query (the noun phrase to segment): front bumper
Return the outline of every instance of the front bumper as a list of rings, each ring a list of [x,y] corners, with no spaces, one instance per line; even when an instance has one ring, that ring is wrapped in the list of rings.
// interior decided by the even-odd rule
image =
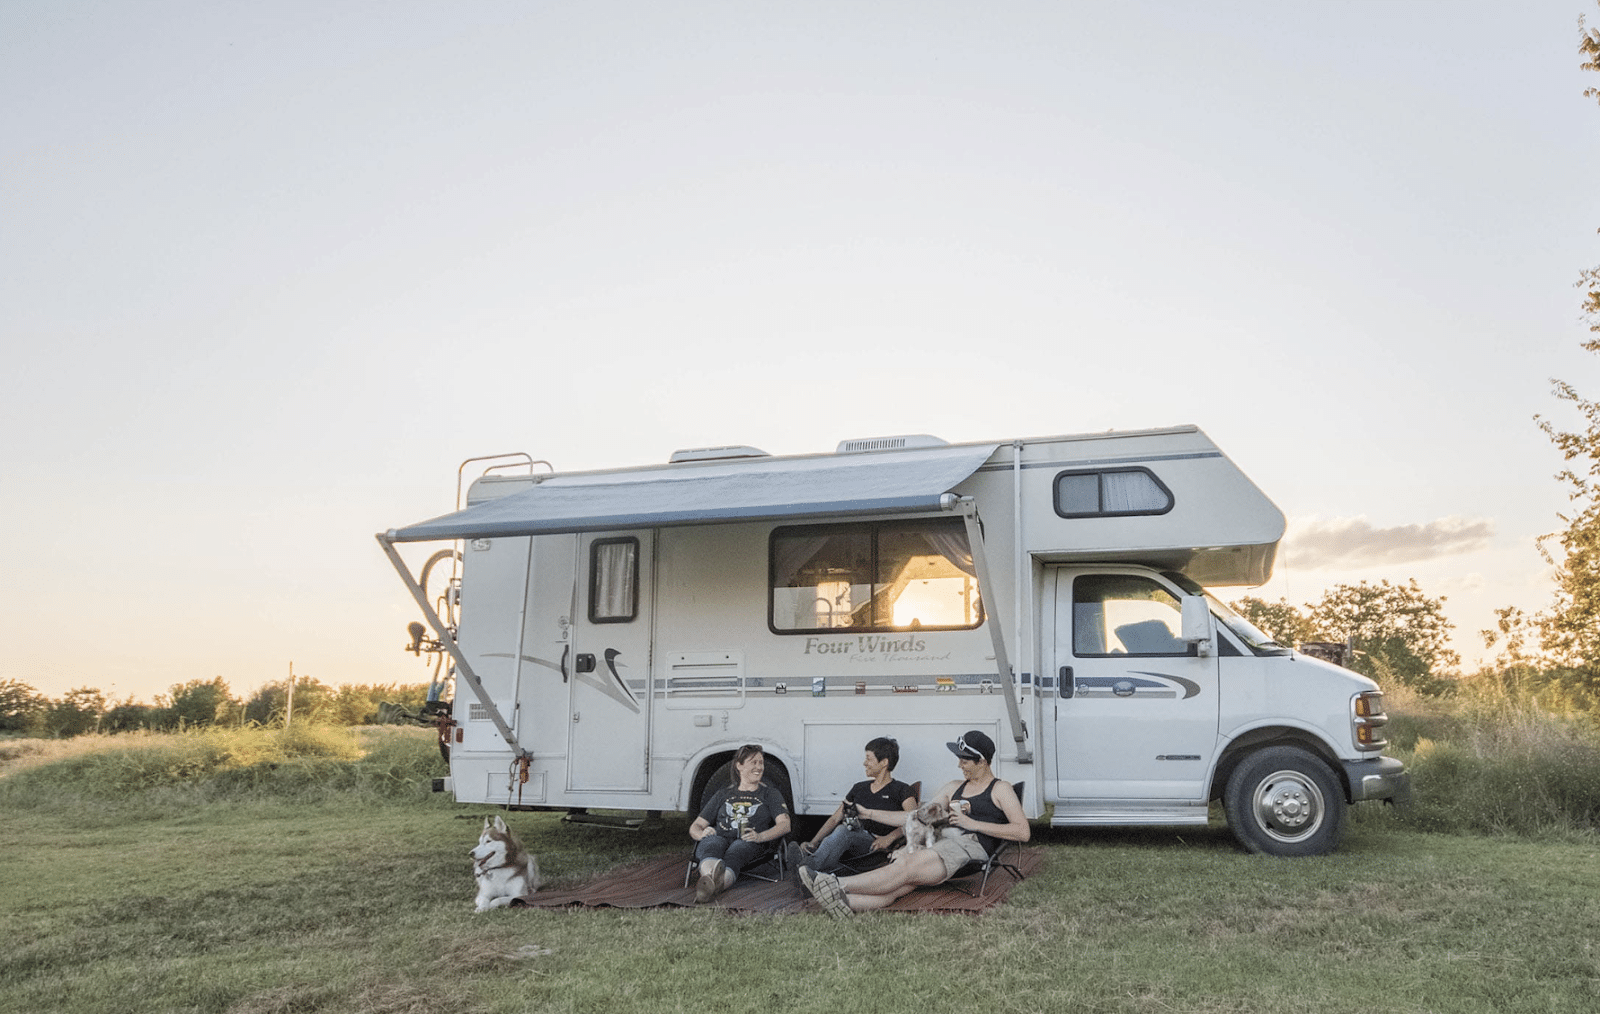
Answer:
[[[1350,802],[1385,800],[1392,803],[1401,804],[1409,803],[1412,797],[1411,776],[1401,761],[1390,757],[1379,757],[1367,760],[1343,762],[1346,780],[1350,790]]]

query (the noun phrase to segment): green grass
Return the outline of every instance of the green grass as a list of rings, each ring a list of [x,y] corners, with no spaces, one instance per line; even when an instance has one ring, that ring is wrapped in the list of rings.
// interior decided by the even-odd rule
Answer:
[[[437,762],[428,732],[352,733],[337,762],[321,747],[263,744],[255,761],[242,745],[209,774],[108,792],[109,762],[57,756],[0,778],[0,1012],[517,1012],[748,1011],[997,1012],[1584,1012],[1600,1009],[1600,848],[1593,839],[1425,833],[1388,813],[1360,809],[1341,851],[1319,860],[1274,860],[1242,853],[1223,827],[1138,832],[1035,829],[1048,863],[1003,905],[979,917],[882,914],[837,923],[819,915],[740,916],[712,910],[588,911],[500,910],[475,916],[467,855],[487,808],[456,805],[423,789]],[[688,849],[686,818],[672,817],[637,832],[562,824],[554,814],[507,814],[557,885],[574,883],[639,856]],[[172,758],[217,745],[158,741],[105,747],[105,751],[151,749],[168,760],[139,762],[147,770],[173,770]],[[327,763],[345,769],[328,788],[309,790],[304,773]]]

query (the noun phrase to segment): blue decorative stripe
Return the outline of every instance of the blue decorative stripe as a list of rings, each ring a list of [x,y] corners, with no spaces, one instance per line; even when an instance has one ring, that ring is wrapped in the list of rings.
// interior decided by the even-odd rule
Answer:
[[[1023,470],[1089,467],[1099,467],[1152,462],[1217,458],[1223,457],[1220,451],[1175,453],[1102,458],[1079,459],[1025,463],[1021,466]],[[994,464],[981,467],[978,472],[1005,472],[1014,470],[1014,466],[1009,464]]]

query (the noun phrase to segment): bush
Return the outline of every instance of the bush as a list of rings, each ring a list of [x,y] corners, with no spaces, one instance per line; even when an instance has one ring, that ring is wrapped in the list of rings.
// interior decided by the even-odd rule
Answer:
[[[1425,830],[1495,834],[1592,836],[1600,831],[1600,733],[1588,713],[1552,710],[1533,693],[1511,690],[1486,682],[1465,683],[1451,700],[1425,700],[1403,691],[1390,693],[1392,753],[1406,762],[1414,777],[1415,803],[1401,812],[1401,821]]]

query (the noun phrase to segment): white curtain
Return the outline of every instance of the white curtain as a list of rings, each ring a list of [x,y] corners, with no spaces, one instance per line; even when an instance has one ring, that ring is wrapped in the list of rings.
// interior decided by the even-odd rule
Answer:
[[[1167,498],[1159,486],[1143,471],[1124,472],[1107,472],[1101,474],[1103,503],[1102,509],[1108,513],[1149,512],[1159,511],[1167,507]]]
[[[594,548],[595,586],[592,607],[595,619],[631,618],[637,613],[634,598],[637,543],[631,541],[596,544]]]
[[[969,576],[976,576],[970,544],[964,531],[959,532],[923,532],[923,536],[933,549],[960,570]]]

